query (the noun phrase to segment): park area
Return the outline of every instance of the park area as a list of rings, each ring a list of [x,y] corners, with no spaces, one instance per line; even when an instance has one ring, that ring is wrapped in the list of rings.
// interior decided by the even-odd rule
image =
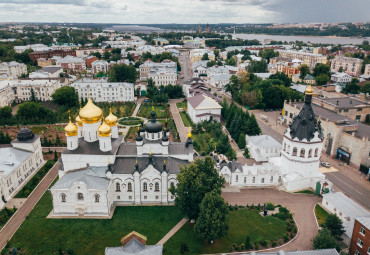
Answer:
[[[154,107],[154,110],[156,114],[156,118],[159,119],[161,119],[170,118],[170,114],[169,105],[167,104],[161,104],[152,106],[152,105],[148,103],[143,103],[141,106],[139,111],[138,116],[143,117],[148,119],[152,119],[151,118],[152,107]]]
[[[322,227],[323,222],[324,224],[329,214],[326,210],[319,205],[317,204],[315,207],[315,214],[317,221],[320,227],[321,225]]]

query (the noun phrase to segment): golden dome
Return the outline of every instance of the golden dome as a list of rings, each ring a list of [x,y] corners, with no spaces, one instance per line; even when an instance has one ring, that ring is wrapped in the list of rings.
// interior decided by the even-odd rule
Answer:
[[[305,91],[305,94],[308,95],[312,95],[313,93],[313,89],[311,85],[308,85]]]
[[[99,107],[94,104],[89,95],[89,98],[87,104],[80,110],[79,115],[80,119],[85,123],[90,124],[99,122],[102,118],[103,116],[103,112]]]
[[[189,133],[188,131],[187,137],[190,139],[192,136],[191,132],[191,128],[189,128]]]
[[[76,118],[75,119],[75,120],[78,126],[83,126],[83,123],[78,114]]]
[[[111,110],[111,109],[110,107],[110,112],[108,116],[105,118],[105,122],[110,126],[114,126],[117,125],[118,119],[115,115],[114,116]]]
[[[98,135],[102,137],[109,137],[111,134],[111,130],[110,126],[106,124],[105,120],[103,118],[103,122],[102,124],[98,129]]]
[[[68,124],[64,129],[67,136],[76,136],[78,133],[78,129],[76,125],[75,125],[71,122],[71,118],[69,116],[69,122]]]

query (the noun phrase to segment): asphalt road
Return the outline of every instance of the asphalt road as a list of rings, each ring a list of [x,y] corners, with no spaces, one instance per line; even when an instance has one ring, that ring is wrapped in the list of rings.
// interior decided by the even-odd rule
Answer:
[[[182,74],[184,78],[182,79],[180,79],[180,83],[182,84],[186,81],[190,80],[192,77],[192,66],[189,57],[189,51],[181,51],[180,54],[179,59],[181,66],[182,70],[181,71],[181,76]]]

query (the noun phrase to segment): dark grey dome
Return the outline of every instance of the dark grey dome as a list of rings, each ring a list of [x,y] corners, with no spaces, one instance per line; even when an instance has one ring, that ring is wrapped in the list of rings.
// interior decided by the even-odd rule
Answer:
[[[158,122],[148,122],[145,127],[145,131],[149,133],[157,133],[162,131],[162,124]]]
[[[136,141],[143,141],[143,137],[141,136],[137,136],[136,139]]]
[[[167,136],[163,136],[162,139],[162,141],[166,142],[170,140],[169,139]]]
[[[35,135],[30,129],[26,128],[22,128],[17,135],[17,139],[20,141],[25,141],[33,139]]]

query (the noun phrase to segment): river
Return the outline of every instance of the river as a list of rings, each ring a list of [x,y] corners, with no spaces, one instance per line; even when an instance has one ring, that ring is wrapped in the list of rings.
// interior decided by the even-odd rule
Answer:
[[[247,40],[251,40],[256,39],[262,42],[266,39],[278,41],[285,41],[289,42],[294,41],[302,41],[308,43],[334,44],[340,44],[345,45],[350,44],[354,45],[357,44],[361,44],[365,40],[369,41],[370,38],[348,37],[335,37],[327,36],[329,37],[319,36],[297,36],[277,35],[255,34],[232,34],[234,38],[238,38]]]

